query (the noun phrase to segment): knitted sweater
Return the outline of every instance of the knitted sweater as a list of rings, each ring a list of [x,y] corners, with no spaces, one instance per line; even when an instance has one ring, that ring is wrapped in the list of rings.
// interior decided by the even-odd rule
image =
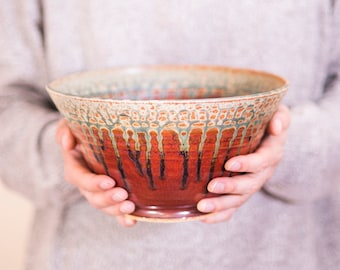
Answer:
[[[336,0],[291,0],[279,1],[257,0],[195,0],[147,1],[79,0],[56,1],[52,0],[0,0],[0,118],[1,126],[0,149],[0,176],[8,186],[32,200],[36,210],[27,260],[27,269],[190,269],[277,270],[282,269],[329,270],[338,269],[340,262],[340,203],[338,198],[340,181],[340,138],[337,132],[340,128],[340,2]],[[79,193],[76,188],[66,183],[63,178],[63,162],[60,150],[54,140],[56,124],[60,116],[53,106],[44,88],[49,81],[71,72],[106,67],[147,64],[180,64],[221,65],[260,69],[276,73],[288,79],[291,87],[283,102],[292,109],[292,121],[283,159],[271,180],[235,213],[231,221],[208,225],[198,221],[168,224],[147,223],[141,222],[129,229],[119,226],[114,218],[94,209]]]

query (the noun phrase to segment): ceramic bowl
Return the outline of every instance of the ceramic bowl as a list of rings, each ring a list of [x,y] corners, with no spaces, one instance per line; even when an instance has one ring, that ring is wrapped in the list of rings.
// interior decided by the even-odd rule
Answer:
[[[224,167],[225,162],[233,156],[251,153],[257,148],[265,132],[266,127],[287,90],[287,82],[282,78],[273,74],[259,71],[224,67],[198,66],[152,66],[148,67],[137,67],[117,68],[83,72],[69,75],[51,82],[46,88],[57,108],[67,120],[72,131],[81,146],[81,150],[88,165],[93,172],[109,175],[116,180],[118,186],[125,188],[129,194],[129,199],[137,205],[133,216],[157,221],[189,219],[203,215],[196,208],[197,202],[203,198],[215,196],[207,191],[207,184],[213,177],[232,176]]]

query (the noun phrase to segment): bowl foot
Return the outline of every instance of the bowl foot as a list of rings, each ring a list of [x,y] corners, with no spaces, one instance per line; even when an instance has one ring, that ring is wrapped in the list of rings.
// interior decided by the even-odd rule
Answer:
[[[205,218],[210,215],[213,215],[213,213],[204,213],[200,212],[194,207],[187,208],[171,209],[165,209],[149,207],[150,208],[138,208],[134,213],[127,215],[127,217],[138,221],[152,222],[161,223],[169,223],[189,221],[200,220]]]

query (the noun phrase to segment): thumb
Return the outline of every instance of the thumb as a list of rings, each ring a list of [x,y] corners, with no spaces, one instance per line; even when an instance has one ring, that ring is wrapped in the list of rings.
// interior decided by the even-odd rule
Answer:
[[[290,124],[290,113],[289,108],[283,105],[280,105],[278,110],[277,111],[274,115],[269,124],[268,129],[269,134],[276,135],[274,136],[279,135],[287,130]]]
[[[76,140],[67,124],[66,120],[65,119],[61,119],[63,120],[60,120],[57,127],[56,136],[56,140],[58,144],[60,144],[64,151],[66,151],[74,149],[76,145]]]

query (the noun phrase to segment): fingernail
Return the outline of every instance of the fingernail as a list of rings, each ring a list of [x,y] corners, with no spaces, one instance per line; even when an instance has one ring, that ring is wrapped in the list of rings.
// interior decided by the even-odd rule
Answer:
[[[275,130],[277,134],[280,134],[282,130],[282,124],[281,120],[277,119],[276,121],[275,119]]]
[[[234,162],[233,162],[230,164],[228,164],[227,170],[232,171],[239,171],[241,168],[241,163],[240,163],[236,161]]]
[[[212,212],[214,209],[215,208],[213,204],[211,203],[206,202],[202,202],[198,204],[198,209],[203,212]]]
[[[112,195],[112,199],[117,202],[120,202],[126,199],[126,195],[125,197],[123,194],[119,193],[115,193]]]
[[[131,226],[135,224],[135,221],[133,219],[126,217],[125,221],[125,225],[127,226]]]
[[[114,186],[114,182],[112,181],[106,180],[104,181],[99,184],[101,189],[106,190],[112,188]]]
[[[225,185],[222,183],[218,182],[212,185],[212,189],[211,191],[216,193],[220,193],[224,192],[225,188]]]
[[[120,208],[120,211],[123,213],[130,213],[134,210],[132,206],[129,204],[122,204]]]

